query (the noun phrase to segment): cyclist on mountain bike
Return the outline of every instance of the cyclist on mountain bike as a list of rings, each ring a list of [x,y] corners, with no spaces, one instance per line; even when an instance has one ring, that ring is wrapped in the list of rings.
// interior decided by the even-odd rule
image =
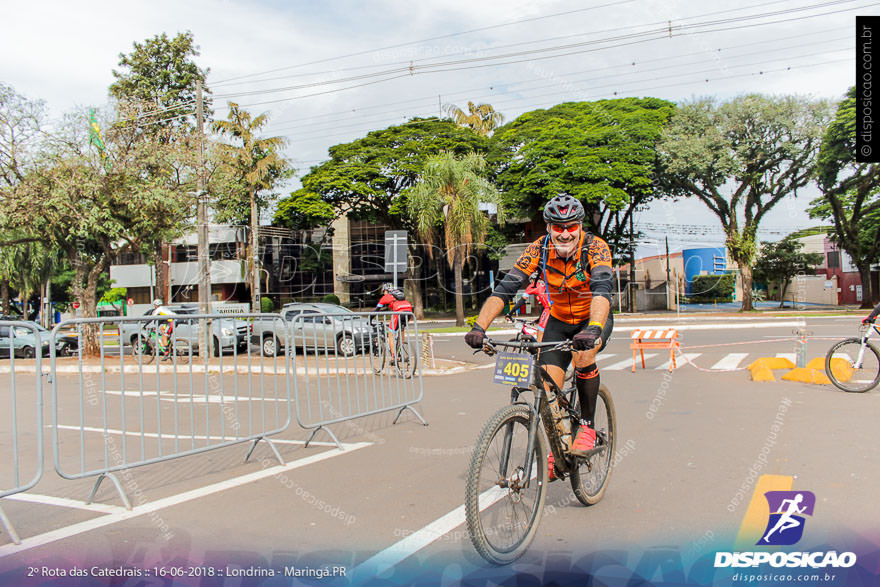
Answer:
[[[473,328],[465,337],[466,343],[473,348],[482,348],[488,327],[533,272],[538,271],[546,284],[551,304],[550,315],[542,337],[544,342],[571,340],[573,352],[554,351],[541,353],[539,361],[558,387],[562,388],[566,369],[573,359],[575,367],[576,385],[581,408],[580,426],[570,452],[577,456],[587,456],[594,447],[596,436],[593,426],[600,380],[595,360],[598,352],[605,346],[613,328],[613,319],[610,309],[612,278],[610,249],[604,240],[583,230],[584,208],[578,200],[568,195],[557,195],[546,204],[543,215],[549,233],[530,244],[484,304]],[[551,481],[556,477],[552,460],[550,464]]]
[[[378,311],[389,310],[393,312],[412,312],[413,308],[411,304],[405,299],[405,295],[402,290],[393,287],[392,283],[385,283],[382,287],[382,294],[374,311]],[[392,355],[395,351],[393,334],[399,327],[401,339],[405,334],[405,330],[408,319],[407,315],[393,314],[389,323],[387,336]]]
[[[525,305],[530,295],[534,295],[541,305],[543,309],[542,313],[534,327],[538,330],[536,338],[540,342],[542,339],[544,330],[550,315],[550,300],[544,282],[534,273],[534,279],[526,288],[524,293],[516,302],[511,309],[506,315],[508,319],[512,320],[517,311]]]
[[[168,348],[170,337],[174,329],[174,319],[168,319],[151,323],[150,327],[156,329],[160,335],[160,341],[163,348]],[[155,299],[152,303],[153,307],[152,316],[173,316],[174,312],[165,306],[162,299]]]

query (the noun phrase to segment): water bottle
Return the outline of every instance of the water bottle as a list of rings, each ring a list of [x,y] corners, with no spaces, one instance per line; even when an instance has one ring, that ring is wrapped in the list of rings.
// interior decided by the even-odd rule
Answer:
[[[571,449],[572,439],[571,420],[565,410],[563,410],[559,404],[558,397],[554,397],[550,402],[550,407],[556,429],[560,439],[563,448],[566,452]]]

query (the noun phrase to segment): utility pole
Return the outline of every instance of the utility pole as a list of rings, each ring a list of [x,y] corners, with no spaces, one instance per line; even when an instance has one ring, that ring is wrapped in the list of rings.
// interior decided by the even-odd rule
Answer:
[[[668,235],[665,239],[666,253],[666,292],[667,310],[671,309],[670,304],[670,263],[669,256]]]
[[[633,313],[637,311],[635,296],[636,295],[635,274],[635,248],[634,241],[633,218],[632,213],[629,220],[630,232],[630,244],[631,248],[630,261],[629,291],[628,300],[629,312]]]
[[[208,224],[207,211],[207,195],[204,183],[204,135],[203,112],[202,81],[198,79],[196,87],[196,101],[197,123],[199,140],[198,153],[197,187],[198,261],[198,268],[199,280],[198,285],[199,313],[203,315],[211,314],[211,291]],[[213,341],[211,320],[201,320],[200,325],[199,357],[205,359],[213,353],[212,345]]]

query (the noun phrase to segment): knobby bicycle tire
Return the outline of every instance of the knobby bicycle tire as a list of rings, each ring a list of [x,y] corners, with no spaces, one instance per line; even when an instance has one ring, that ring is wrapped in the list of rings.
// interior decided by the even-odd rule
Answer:
[[[403,336],[398,336],[396,340],[395,367],[399,376],[406,379],[413,377],[415,371],[417,358],[411,351],[409,344]]]
[[[597,409],[594,423],[597,434],[597,444],[600,438],[604,438],[607,448],[594,454],[586,459],[578,459],[570,475],[570,481],[574,494],[581,503],[587,506],[594,505],[602,499],[607,489],[613,468],[614,451],[616,443],[616,419],[614,407],[609,391],[604,385],[600,385],[597,397]],[[599,411],[604,405],[605,422],[599,422]],[[575,409],[579,409],[577,398],[575,404]]]
[[[384,367],[387,353],[387,343],[381,337],[377,337],[371,342],[369,351],[371,368],[374,374],[381,374]]]
[[[501,464],[501,450],[493,448],[493,441],[498,435],[503,447],[506,430],[510,430],[512,446],[515,442],[519,453],[512,448],[508,455],[508,463],[522,463],[519,467],[507,470],[506,479],[510,479],[518,469],[520,477],[524,475],[524,461],[528,439],[528,428],[532,415],[529,406],[521,404],[512,404],[503,408],[493,415],[479,435],[470,463],[466,481],[465,512],[470,539],[478,553],[486,560],[494,564],[507,564],[519,558],[527,549],[536,534],[543,511],[546,494],[547,479],[546,442],[543,434],[539,429],[534,449],[532,469],[535,475],[527,490],[515,491],[499,486],[500,473],[489,469],[494,463],[492,459],[497,458],[499,468]],[[513,506],[523,502],[525,493],[535,494],[530,510],[520,522]],[[522,534],[508,544],[501,544],[500,535],[506,528],[521,526]],[[488,525],[494,519],[499,519],[502,523],[498,525]],[[485,474],[485,488],[480,482]]]
[[[848,362],[853,360],[852,354],[858,352],[858,350],[849,351],[843,350],[850,346],[854,349],[861,348],[862,338],[848,338],[838,342],[827,352],[825,360],[825,372],[834,386],[843,391],[854,393],[864,393],[876,387],[880,382],[880,351],[870,341],[866,343],[863,361],[869,360],[869,356],[873,354],[874,360],[870,368],[876,370],[872,380],[854,379],[847,381],[841,381],[834,374],[831,367],[831,360],[835,354],[849,355]],[[859,377],[858,372],[852,377]]]

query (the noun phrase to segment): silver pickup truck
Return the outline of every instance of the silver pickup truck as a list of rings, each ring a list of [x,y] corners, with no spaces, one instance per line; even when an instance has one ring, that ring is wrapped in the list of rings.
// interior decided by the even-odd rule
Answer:
[[[376,330],[367,319],[342,306],[324,303],[290,303],[283,306],[280,313],[283,319],[283,324],[277,319],[254,319],[252,337],[254,344],[259,344],[262,352],[266,356],[274,356],[290,344],[289,339],[292,332],[296,347],[312,350],[333,350],[338,355],[348,357],[370,347],[370,341]]]
[[[221,348],[223,352],[232,352],[235,348],[240,352],[247,351],[251,327],[247,322],[230,318],[219,318],[212,321],[212,327],[214,338],[214,349],[215,355],[219,353]],[[198,307],[194,305],[174,305],[167,307],[175,313],[174,321],[174,338],[186,340],[191,344],[194,351],[198,349],[199,341],[199,321],[186,317],[198,314]],[[119,326],[124,344],[133,346],[137,344],[139,335],[143,337],[143,329],[156,322],[121,322]],[[150,309],[145,312],[143,316],[150,316],[154,310]]]

